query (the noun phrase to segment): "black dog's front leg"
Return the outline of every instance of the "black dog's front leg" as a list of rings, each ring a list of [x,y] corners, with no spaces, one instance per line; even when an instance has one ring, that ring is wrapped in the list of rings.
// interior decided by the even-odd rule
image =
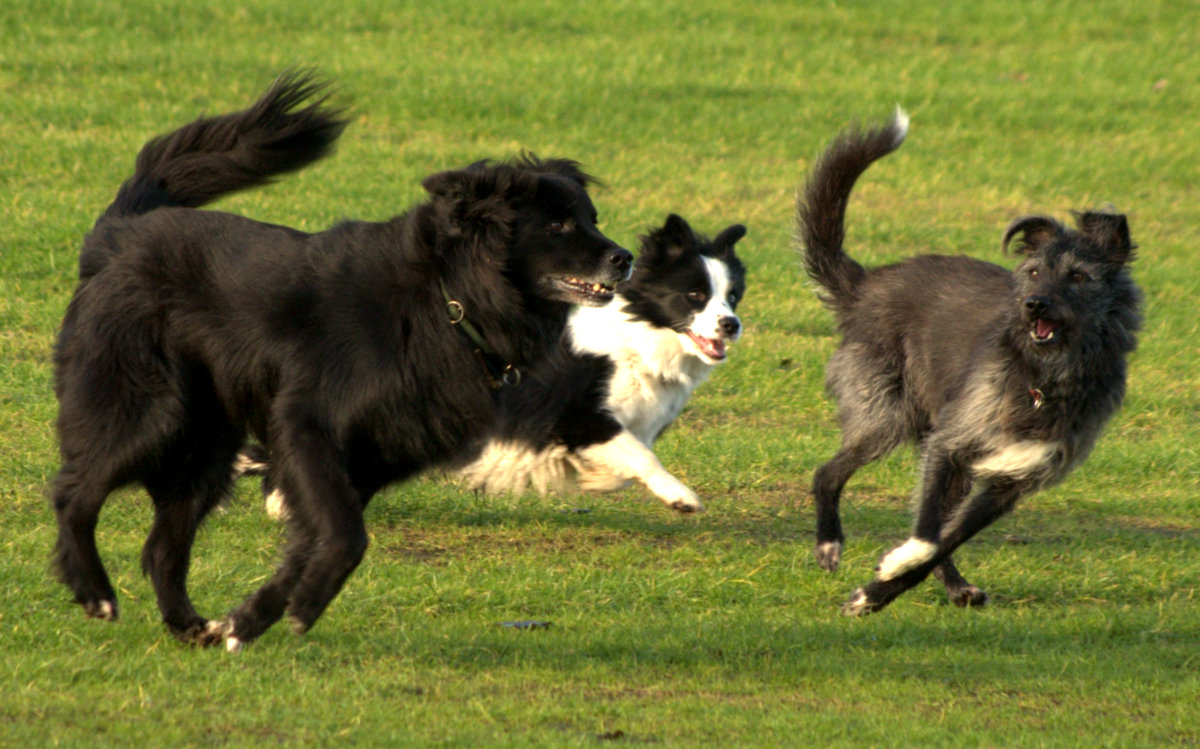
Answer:
[[[1012,509],[1021,495],[1019,489],[1012,481],[988,483],[953,515],[941,530],[935,543],[924,539],[921,534],[929,532],[922,522],[928,520],[929,514],[923,501],[916,532],[912,538],[885,555],[875,580],[856,590],[843,606],[843,613],[850,615],[863,615],[881,610],[897,597],[923,580],[961,545],[981,530]],[[940,478],[926,473],[927,482]],[[931,499],[928,492],[923,500]]]

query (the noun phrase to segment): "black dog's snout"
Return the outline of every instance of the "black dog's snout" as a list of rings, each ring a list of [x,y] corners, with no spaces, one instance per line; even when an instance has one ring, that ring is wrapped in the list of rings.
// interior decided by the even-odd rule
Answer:
[[[607,257],[607,261],[614,266],[623,274],[628,274],[632,268],[633,260],[633,254],[627,250],[620,247],[610,251]]]
[[[1033,315],[1037,315],[1046,311],[1052,305],[1048,297],[1040,295],[1031,295],[1024,300],[1024,306],[1027,311]]]
[[[739,334],[740,328],[740,320],[734,316],[723,316],[719,321],[720,328],[723,334],[728,337],[733,337]]]

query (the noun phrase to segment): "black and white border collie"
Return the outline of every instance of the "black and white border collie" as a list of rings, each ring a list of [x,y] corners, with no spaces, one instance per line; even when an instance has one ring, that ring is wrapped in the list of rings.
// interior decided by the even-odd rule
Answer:
[[[727,347],[741,336],[742,325],[735,311],[745,292],[745,269],[733,247],[747,232],[740,223],[727,227],[711,241],[693,231],[684,219],[672,213],[661,227],[644,236],[632,278],[618,286],[616,297],[603,306],[575,308],[570,318],[562,352],[542,363],[521,387],[512,389],[503,402],[499,427],[476,460],[458,472],[468,486],[492,493],[526,491],[611,491],[635,479],[668,506],[683,513],[704,509],[696,493],[665,469],[651,450],[654,442],[681,412],[690,395],[727,356]]]

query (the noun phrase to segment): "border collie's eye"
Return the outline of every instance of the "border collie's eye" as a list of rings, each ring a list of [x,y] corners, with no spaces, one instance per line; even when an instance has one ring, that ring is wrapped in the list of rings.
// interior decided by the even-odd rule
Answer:
[[[1036,280],[1039,276],[1039,272],[1037,268],[1032,268],[1028,271],[1029,277]]]
[[[727,297],[728,303],[731,305],[735,305],[738,303],[739,299],[737,292],[730,292]]]
[[[1091,280],[1089,274],[1084,271],[1076,269],[1070,272],[1068,278],[1073,283],[1085,283]]]
[[[691,291],[687,293],[687,297],[691,302],[702,303],[706,301],[708,297],[707,293],[702,291]]]
[[[552,221],[548,226],[548,230],[553,233],[565,233],[570,230],[570,226],[569,222],[561,221]]]

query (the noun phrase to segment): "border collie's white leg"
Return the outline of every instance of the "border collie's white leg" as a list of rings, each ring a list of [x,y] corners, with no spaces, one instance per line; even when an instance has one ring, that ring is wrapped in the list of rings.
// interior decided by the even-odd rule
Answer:
[[[612,440],[578,449],[577,454],[584,462],[601,466],[614,474],[639,481],[668,507],[683,513],[701,512],[704,508],[697,495],[664,468],[652,451],[627,430],[622,430]]]

